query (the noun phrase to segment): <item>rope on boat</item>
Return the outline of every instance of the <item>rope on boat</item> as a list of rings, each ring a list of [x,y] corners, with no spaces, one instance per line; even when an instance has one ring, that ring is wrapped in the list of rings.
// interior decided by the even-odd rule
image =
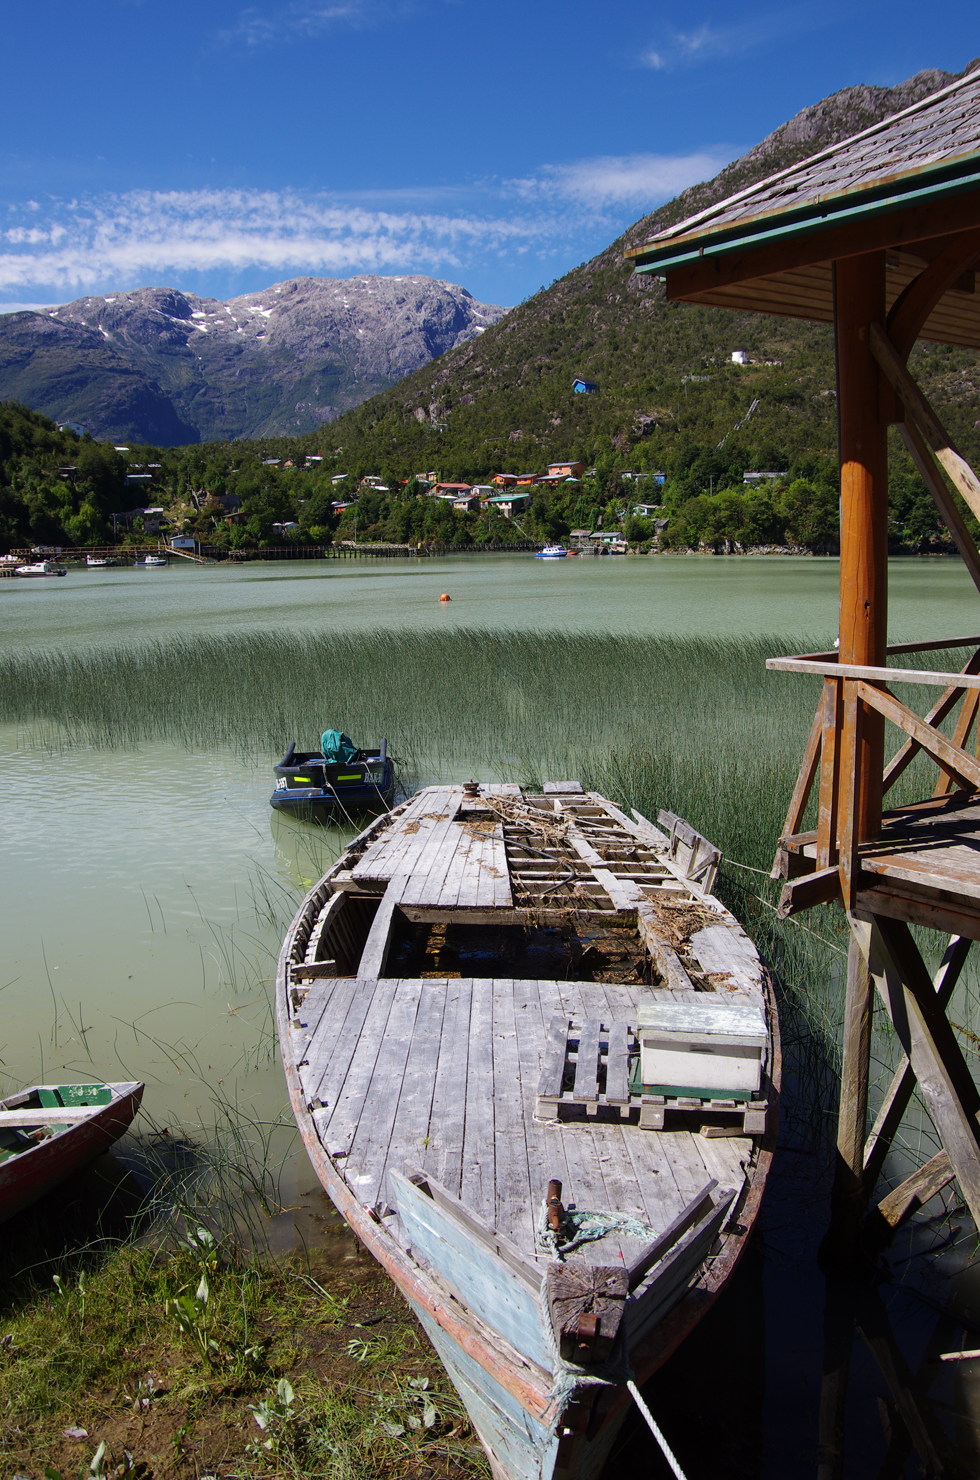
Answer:
[[[640,1220],[627,1214],[578,1210],[565,1210],[562,1223],[561,1236],[555,1234],[547,1224],[547,1207],[537,1234],[537,1244],[540,1252],[560,1261],[568,1254],[582,1245],[601,1239],[612,1231],[647,1242],[656,1238],[656,1230]]]
[[[633,1379],[628,1379],[626,1385],[640,1412],[661,1450],[669,1466],[677,1480],[686,1480],[686,1477],[667,1441],[642,1397]]]

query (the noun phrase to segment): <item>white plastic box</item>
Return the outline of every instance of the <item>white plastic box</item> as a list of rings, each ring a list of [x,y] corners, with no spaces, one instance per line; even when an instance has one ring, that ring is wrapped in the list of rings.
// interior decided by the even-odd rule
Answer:
[[[638,1028],[643,1086],[657,1093],[710,1092],[707,1097],[723,1098],[728,1093],[748,1097],[760,1090],[763,1057],[769,1039],[763,1010],[750,1004],[726,1002],[706,993],[704,1003],[655,1002],[638,1008]]]

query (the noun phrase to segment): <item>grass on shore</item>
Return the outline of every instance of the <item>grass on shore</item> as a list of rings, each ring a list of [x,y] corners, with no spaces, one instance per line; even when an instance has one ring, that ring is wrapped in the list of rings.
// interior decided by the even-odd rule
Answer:
[[[69,1251],[56,1245],[60,1208],[72,1207],[72,1189],[61,1190],[8,1224],[0,1286],[0,1473],[36,1480],[131,1474],[149,1480],[191,1480],[207,1474],[224,1477],[301,1476],[326,1480],[373,1480],[377,1476],[481,1480],[489,1473],[464,1411],[420,1329],[378,1266],[345,1230],[338,1230],[311,1256],[259,1260],[197,1231],[193,1222],[178,1246],[96,1237]]]

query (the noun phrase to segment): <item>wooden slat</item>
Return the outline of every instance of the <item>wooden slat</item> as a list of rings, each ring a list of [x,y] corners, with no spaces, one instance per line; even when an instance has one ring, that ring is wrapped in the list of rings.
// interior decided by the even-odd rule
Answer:
[[[590,1017],[584,1022],[579,1030],[579,1036],[573,1094],[575,1101],[594,1101],[598,1093],[599,1050],[600,1044],[600,1020]]]
[[[843,684],[825,677],[823,699],[823,723],[821,743],[821,755],[817,837],[817,872],[825,870],[837,862],[837,821],[840,757],[840,741],[843,713]]]
[[[568,1016],[555,1014],[552,1018],[549,1026],[543,1061],[536,1092],[539,1096],[556,1097],[561,1095],[566,1060],[568,1036],[570,1023]]]
[[[372,1207],[380,1198],[384,1167],[398,1110],[407,1060],[415,1038],[415,1030],[424,983],[419,980],[399,980],[379,1044],[363,1044],[370,1067],[357,1115],[345,1174],[356,1176],[356,1189],[360,1202]],[[431,1053],[431,1071],[435,1068],[437,1053]],[[430,992],[429,1001],[435,1005],[436,995]],[[344,1091],[350,1089],[350,1077]]]
[[[361,1110],[369,1088],[378,1051],[383,1038],[397,983],[396,979],[384,979],[376,982],[361,982],[339,1035],[334,1035],[332,1022],[324,1021],[318,1034],[326,1050],[326,1061],[320,1076],[316,1096],[327,1103],[322,1115],[316,1118],[317,1130],[323,1144],[331,1155],[348,1155],[357,1127]]]
[[[357,972],[358,977],[371,980],[384,976],[395,920],[395,913],[399,899],[407,883],[406,875],[397,874],[392,878],[376,912],[362,952]]]
[[[472,982],[468,979],[450,979],[446,985],[446,1001],[431,1110],[431,1130],[420,1149],[414,1153],[416,1159],[456,1196],[461,1187]]]
[[[650,1269],[705,1212],[708,1198],[717,1185],[717,1180],[712,1178],[667,1226],[630,1264],[628,1270],[629,1287],[632,1291],[639,1285]]]
[[[493,1029],[495,1176],[496,1198],[494,1225],[512,1231],[523,1246],[533,1248],[536,1209],[529,1195],[530,1177],[525,1130],[525,1101],[522,1089],[515,997],[518,985],[514,980],[494,980],[492,993]]]
[[[608,1043],[605,1098],[608,1104],[629,1104],[628,1072],[629,1068],[628,1039],[628,1026],[624,1021],[610,1023],[608,1030]]]
[[[5,1128],[41,1127],[49,1124],[75,1122],[90,1118],[98,1113],[112,1108],[112,1101],[110,1104],[84,1107],[70,1107],[0,1110],[0,1129]]]
[[[976,703],[975,691],[965,691],[954,684],[947,688],[940,698],[924,717],[924,722],[932,727],[938,726],[946,717],[960,700],[966,699],[967,703]],[[919,752],[921,746],[914,740],[908,739],[885,769],[883,781],[883,795],[887,792]],[[980,647],[961,671],[973,675],[980,670]],[[965,745],[966,734],[959,739],[954,738],[954,743]]]
[[[494,1221],[496,1211],[494,1118],[493,1014],[493,987],[489,979],[474,979],[472,996],[465,1105],[465,1138],[462,1163],[461,1200],[476,1213],[490,1223]]]
[[[899,427],[905,445],[916,467],[933,498],[941,517],[954,541],[974,584],[980,589],[980,553],[923,440],[916,427],[907,421],[903,421]]]

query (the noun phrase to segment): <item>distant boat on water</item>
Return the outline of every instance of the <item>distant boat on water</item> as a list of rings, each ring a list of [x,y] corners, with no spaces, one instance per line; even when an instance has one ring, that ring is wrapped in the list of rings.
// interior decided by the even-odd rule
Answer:
[[[15,574],[20,577],[62,577],[67,575],[67,570],[56,566],[48,561],[41,561],[18,566]]]
[[[567,552],[563,546],[559,544],[550,544],[545,546],[542,550],[536,553],[535,558],[540,559],[560,559],[566,557]]]

